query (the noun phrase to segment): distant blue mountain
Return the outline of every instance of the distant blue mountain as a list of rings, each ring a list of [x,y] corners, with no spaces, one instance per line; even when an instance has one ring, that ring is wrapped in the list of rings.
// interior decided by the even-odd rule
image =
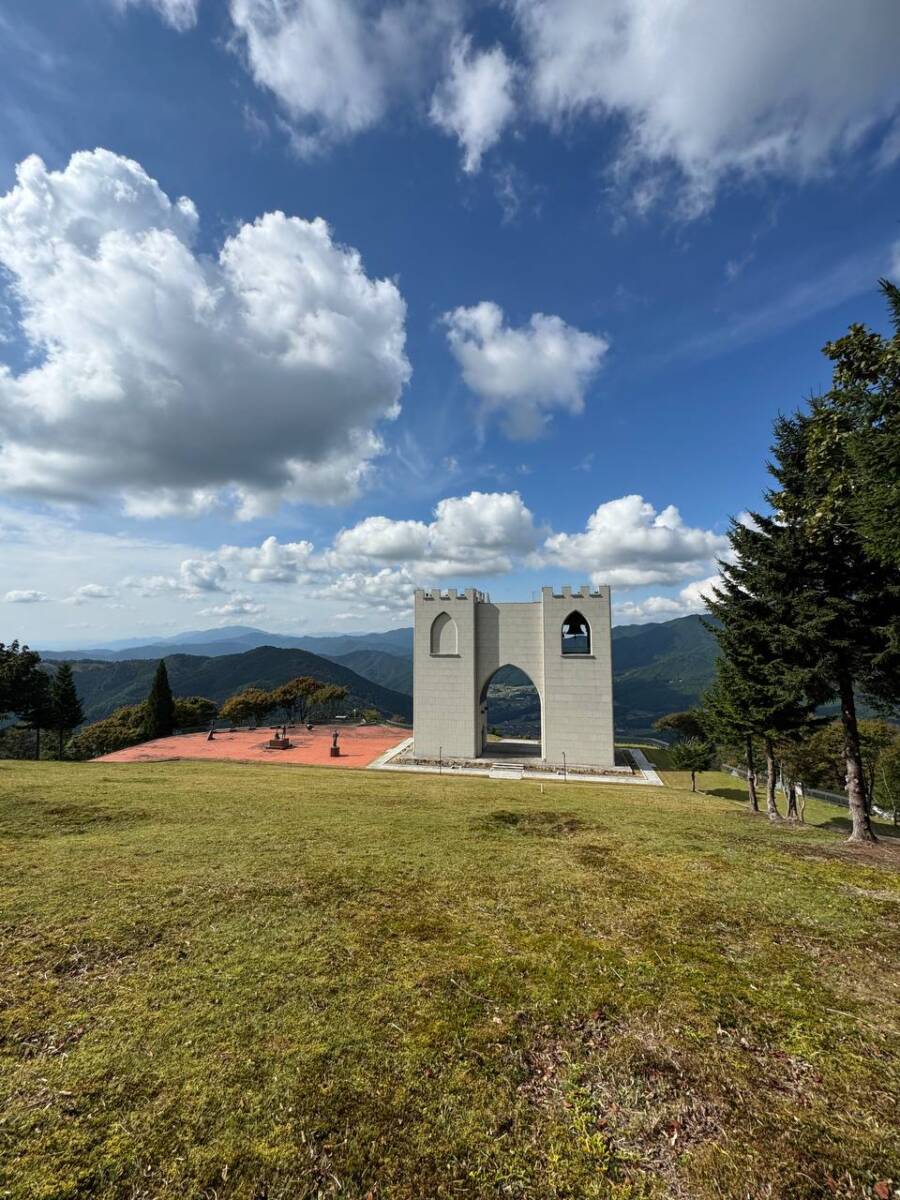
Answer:
[[[273,633],[251,627],[235,625],[187,632],[164,638],[116,642],[104,647],[90,647],[67,650],[40,650],[42,657],[48,660],[62,660],[125,661],[158,658],[162,655],[184,653],[209,657],[219,657],[242,653],[264,646],[286,649],[302,649],[330,659],[359,651],[380,651],[409,656],[412,652],[413,632],[411,628],[393,630],[381,633],[295,636]]]

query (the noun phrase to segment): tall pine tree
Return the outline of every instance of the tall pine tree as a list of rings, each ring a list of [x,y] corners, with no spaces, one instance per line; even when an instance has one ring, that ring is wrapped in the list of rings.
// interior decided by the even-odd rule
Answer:
[[[710,722],[717,736],[744,742],[752,805],[755,798],[753,737],[763,741],[766,761],[766,809],[771,821],[779,818],[776,797],[776,742],[805,726],[821,688],[816,673],[800,664],[792,651],[798,612],[787,581],[803,571],[803,548],[789,530],[762,514],[751,514],[751,523],[733,521],[729,535],[734,561],[720,563],[722,581],[706,604],[716,621],[708,625],[718,641],[721,653],[716,680],[705,700]]]
[[[66,662],[61,662],[51,683],[51,726],[58,735],[57,758],[62,759],[64,738],[83,722],[84,715],[70,664]]]
[[[743,678],[734,662],[720,655],[716,661],[716,673],[713,683],[704,695],[704,707],[710,736],[718,743],[739,748],[744,755],[750,808],[754,812],[759,812],[754,744],[754,736],[759,734],[752,716],[752,700],[749,683]]]
[[[175,726],[175,707],[164,660],[160,660],[156,671],[151,689],[146,702],[146,713],[144,727],[145,740],[171,736]]]
[[[897,511],[882,507],[889,504],[896,478],[881,479],[882,457],[896,423],[898,398],[897,369],[900,333],[889,341],[855,324],[845,337],[827,345],[824,352],[834,365],[832,387],[827,394],[812,399],[806,411],[776,420],[771,472],[777,485],[766,495],[775,517],[761,524],[770,547],[788,547],[788,554],[774,555],[776,574],[758,579],[752,572],[745,578],[749,590],[781,606],[782,635],[777,639],[780,663],[802,685],[808,698],[820,703],[837,697],[841,708],[847,793],[852,826],[850,841],[873,841],[857,717],[858,693],[887,710],[900,702],[900,565],[892,550],[897,538]],[[888,288],[895,318],[900,322],[900,295]]]
[[[885,279],[879,283],[888,304],[894,331],[890,340],[859,325],[852,326],[847,336],[827,346],[825,351],[835,364],[834,386],[828,396],[846,455],[848,471],[835,472],[826,493],[847,509],[869,556],[889,565],[900,567],[900,289]],[[849,474],[853,478],[849,495],[841,494]],[[824,438],[820,452],[829,454],[829,438]]]

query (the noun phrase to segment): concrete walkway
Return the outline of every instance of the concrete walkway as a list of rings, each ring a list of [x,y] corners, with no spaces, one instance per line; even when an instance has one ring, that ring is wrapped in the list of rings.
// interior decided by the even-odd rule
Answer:
[[[523,767],[520,779],[545,782],[568,783],[616,784],[626,786],[664,786],[652,765],[641,752],[630,748],[629,752],[640,770],[640,775],[570,772],[564,775],[562,770],[532,768],[528,763],[514,765]],[[403,756],[412,749],[413,739],[409,738],[398,746],[387,752],[371,763],[369,769],[416,773],[439,774],[446,776],[478,776],[488,778],[513,778],[509,767],[513,764],[485,761],[483,766],[458,766],[446,761],[442,766],[401,761]],[[498,769],[509,772],[503,775],[493,773]]]
[[[629,747],[628,752],[632,757],[635,763],[641,770],[646,781],[654,785],[663,786],[663,782],[660,778],[652,764],[640,749],[633,747]]]

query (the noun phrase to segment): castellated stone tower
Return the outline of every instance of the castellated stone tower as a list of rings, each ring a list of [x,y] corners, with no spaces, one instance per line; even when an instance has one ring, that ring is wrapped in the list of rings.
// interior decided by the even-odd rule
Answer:
[[[540,600],[520,603],[494,603],[478,589],[415,591],[414,682],[414,756],[421,759],[480,757],[486,742],[486,693],[496,670],[509,664],[527,673],[538,692],[541,705],[541,758],[549,765],[577,766],[608,768],[614,765],[610,590],[605,586],[592,590],[586,586],[577,591],[567,586],[558,594],[550,587],[542,587]]]

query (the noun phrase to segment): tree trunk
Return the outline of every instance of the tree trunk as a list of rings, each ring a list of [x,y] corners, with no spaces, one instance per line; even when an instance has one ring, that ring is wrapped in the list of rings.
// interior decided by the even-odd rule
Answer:
[[[795,782],[791,779],[787,785],[786,791],[787,797],[787,819],[792,820],[799,820],[799,815]]]
[[[759,812],[759,807],[756,786],[756,776],[752,740],[752,736],[748,735],[745,742],[746,748],[747,777],[748,793],[751,810],[755,812]]]
[[[771,738],[767,737],[764,740],[767,771],[767,786],[766,790],[767,808],[767,813],[770,820],[776,821],[781,819],[777,806],[776,797],[776,765],[773,744]]]
[[[841,716],[844,735],[844,760],[846,771],[846,786],[852,827],[849,842],[873,842],[877,841],[871,826],[868,809],[860,744],[852,682],[847,676],[841,676],[840,683]]]

